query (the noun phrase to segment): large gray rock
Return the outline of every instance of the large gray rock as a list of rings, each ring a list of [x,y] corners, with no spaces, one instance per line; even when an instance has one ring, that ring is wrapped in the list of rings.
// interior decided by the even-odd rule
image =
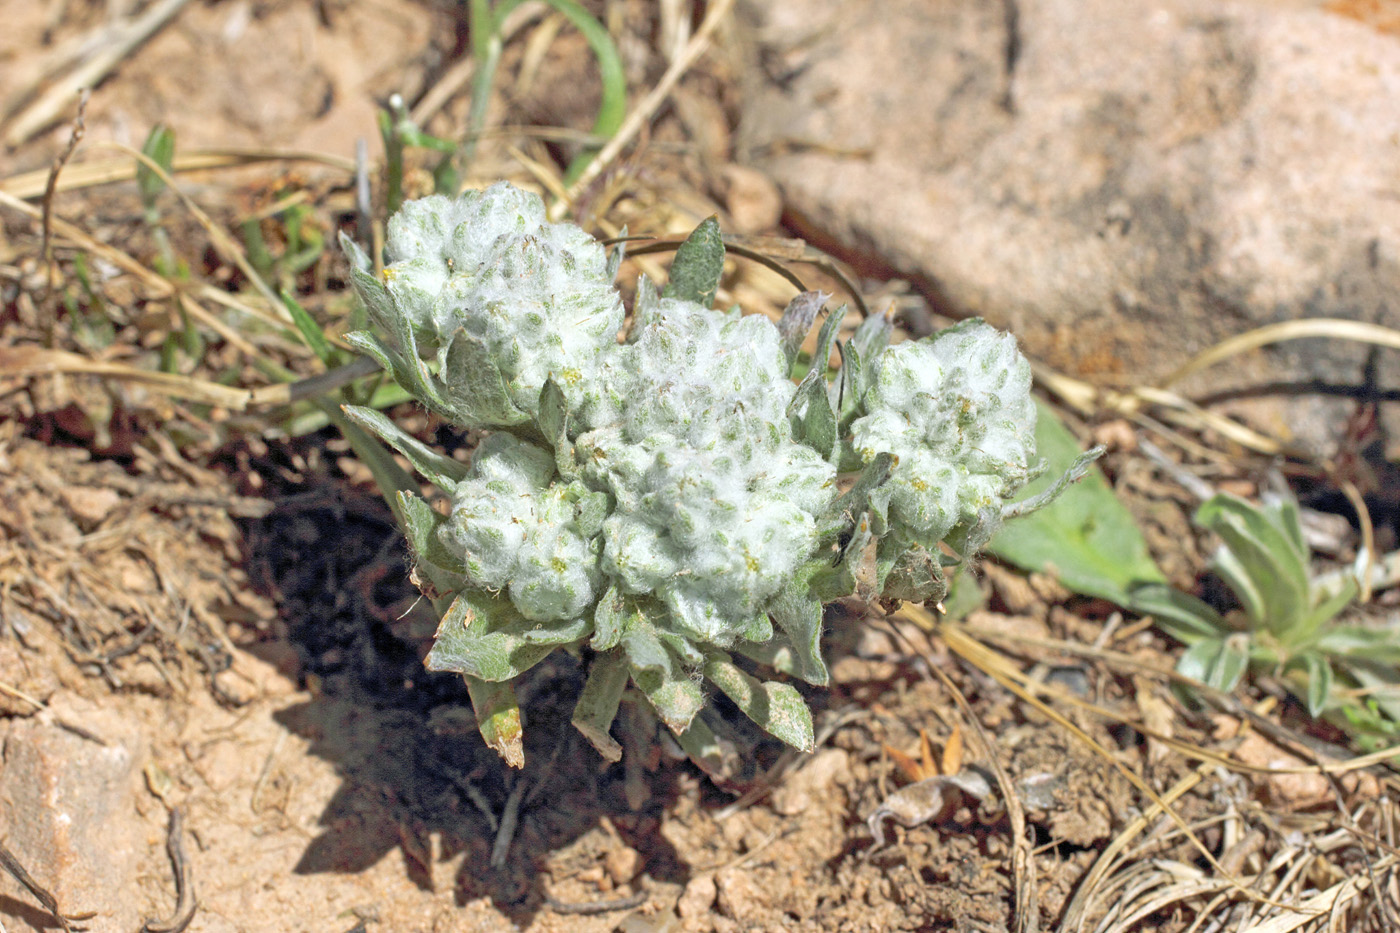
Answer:
[[[937,309],[958,317],[976,314],[1017,331],[1033,353],[1074,375],[1137,381],[1163,376],[1194,352],[1253,326],[1310,315],[1400,324],[1400,40],[1305,4],[1172,0],[1140,4],[1103,0],[773,0],[750,7],[764,77],[751,90],[741,138],[749,157],[782,185],[790,213],[809,233],[878,259],[918,281]],[[1318,339],[1239,359],[1187,385],[1198,391],[1286,381],[1360,382],[1365,349]],[[1318,442],[1328,434],[1323,402],[1311,397],[1253,406],[1267,428]],[[1387,364],[1381,373],[1393,387],[1398,368]]]

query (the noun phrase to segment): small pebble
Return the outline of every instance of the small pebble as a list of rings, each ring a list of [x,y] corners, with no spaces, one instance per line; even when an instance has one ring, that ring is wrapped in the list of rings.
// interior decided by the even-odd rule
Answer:
[[[641,857],[637,851],[629,847],[624,847],[610,850],[605,857],[604,864],[606,871],[616,885],[622,885],[632,880],[640,869],[642,861]]]
[[[701,874],[691,879],[686,885],[684,891],[677,903],[677,909],[682,919],[688,927],[695,925],[703,918],[709,915],[717,897],[717,886],[713,876],[709,874]]]

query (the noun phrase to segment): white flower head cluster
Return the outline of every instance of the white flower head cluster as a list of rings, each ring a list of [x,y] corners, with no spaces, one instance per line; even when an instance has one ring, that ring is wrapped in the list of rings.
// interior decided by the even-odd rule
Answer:
[[[885,451],[898,458],[887,488],[891,534],[931,546],[957,530],[976,526],[990,512],[999,516],[1002,505],[1034,474],[1036,409],[1030,395],[1031,369],[1012,338],[978,321],[967,321],[922,340],[890,346],[880,358],[879,371],[865,403],[867,413],[851,424],[854,450],[867,462]]]
[[[605,525],[604,568],[627,594],[656,594],[688,636],[726,647],[766,615],[765,606],[816,551],[818,515],[832,498],[837,471],[812,449],[794,441],[787,411],[796,390],[776,328],[766,318],[721,314],[680,299],[657,299],[645,285],[640,291],[631,342],[619,348],[608,380],[624,389],[617,422],[584,433],[577,441],[585,477],[612,495],[616,509]]]
[[[347,240],[355,268],[355,281],[376,327],[374,338],[386,337],[375,350],[409,368],[430,356],[439,369],[430,382],[444,401],[457,403],[445,415],[492,427],[526,423],[536,416],[540,391],[552,376],[569,399],[577,401],[582,371],[592,367],[599,350],[613,343],[623,322],[623,302],[611,282],[605,253],[600,243],[575,226],[547,223],[543,203],[534,195],[503,184],[456,199],[435,195],[407,203],[389,222],[385,251],[388,262],[379,279],[369,273],[370,260]]]
[[[927,340],[887,347],[889,324],[868,321],[845,346],[851,360],[831,387],[817,362],[799,386],[792,378],[800,345],[826,296],[804,293],[779,322],[709,309],[724,257],[718,230],[709,220],[680,249],[664,296],[642,279],[625,343],[618,340],[625,312],[603,247],[575,226],[547,223],[540,199],[504,184],[457,198],[431,197],[407,204],[391,221],[382,274],[351,244],[355,285],[368,307],[375,330],[351,336],[421,402],[462,428],[491,430],[468,468],[429,449],[370,409],[347,411],[406,455],[451,502],[446,516],[415,496],[399,499],[421,576],[448,606],[428,666],[465,674],[478,706],[509,709],[498,691],[557,647],[593,657],[574,723],[610,759],[621,753],[607,731],[629,678],[697,758],[711,730],[695,719],[704,706],[703,679],[720,688],[763,727],[799,748],[812,745],[812,720],[789,682],[757,680],[730,658],[734,651],[816,684],[827,680],[819,644],[824,603],[854,591],[868,552],[878,549],[876,588],[903,598],[937,598],[942,581],[937,544],[948,537],[976,547],[1035,466],[1029,368],[1010,339],[981,324],[962,325]],[[823,325],[815,360],[824,361],[835,343],[839,314]],[[481,709],[483,734],[511,757],[508,738]],[[838,484],[838,470],[856,471],[853,483]]]

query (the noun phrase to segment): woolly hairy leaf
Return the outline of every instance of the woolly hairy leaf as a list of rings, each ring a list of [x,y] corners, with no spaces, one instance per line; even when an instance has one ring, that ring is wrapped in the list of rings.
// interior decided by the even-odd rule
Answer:
[[[1260,509],[1237,497],[1219,493],[1203,504],[1197,512],[1196,522],[1220,535],[1228,551],[1216,556],[1217,569],[1240,594],[1254,622],[1264,626],[1287,644],[1310,633],[1302,630],[1310,608],[1308,566],[1300,540],[1283,527],[1283,516],[1277,509]]]
[[[716,653],[709,656],[704,666],[704,676],[718,687],[751,719],[766,731],[801,751],[810,752],[814,745],[814,732],[810,711],[795,688],[787,684],[772,682],[761,682],[744,672],[725,656]]]
[[[377,410],[360,406],[346,405],[341,408],[352,421],[381,438],[409,460],[415,469],[433,484],[444,490],[450,490],[467,475],[470,467],[435,451],[405,431]]]
[[[511,767],[524,768],[523,734],[519,707],[513,685],[509,682],[499,683],[487,682],[468,675],[465,679],[480,732],[487,745],[498,753]]]
[[[817,315],[831,296],[819,291],[806,291],[799,294],[791,300],[783,312],[778,322],[778,329],[783,338],[784,350],[788,361],[790,375],[797,362],[801,346],[814,323]]]
[[[621,759],[622,747],[612,738],[609,729],[616,716],[629,673],[625,657],[619,652],[608,652],[595,657],[590,667],[588,676],[573,713],[571,722],[607,760],[615,762]]]
[[[426,499],[407,492],[398,492],[398,500],[405,525],[405,531],[415,560],[427,563],[438,569],[460,577],[466,572],[461,560],[443,545],[438,532],[446,521],[446,517],[437,512]]]
[[[549,628],[526,619],[516,610],[509,600],[470,590],[463,590],[456,598],[440,623],[434,645],[425,661],[428,670],[456,672],[490,682],[511,680],[541,661],[558,645],[577,643],[589,634],[592,624],[584,618]]]
[[[718,221],[713,216],[701,222],[677,250],[670,272],[668,284],[663,292],[663,297],[685,299],[709,309],[714,304],[723,270],[725,252]]]

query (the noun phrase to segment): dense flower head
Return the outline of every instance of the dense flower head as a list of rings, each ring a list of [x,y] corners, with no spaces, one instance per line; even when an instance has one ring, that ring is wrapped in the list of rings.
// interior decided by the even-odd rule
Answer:
[[[717,313],[692,302],[657,298],[643,287],[629,342],[616,350],[605,377],[615,388],[615,421],[579,437],[578,450],[586,479],[612,496],[616,509],[605,525],[603,565],[624,593],[657,595],[683,629],[708,642],[727,645],[764,610],[765,605],[817,547],[815,512],[832,497],[836,470],[810,449],[793,441],[786,411],[795,392],[776,327],[766,318]]]
[[[983,511],[999,507],[1030,477],[1035,463],[1034,432],[1037,412],[1030,396],[1031,370],[1012,338],[977,320],[945,330],[928,339],[897,344],[885,351],[863,415],[852,424],[853,446],[866,461],[885,451],[899,458],[887,489],[892,532],[931,549],[956,527],[977,522]]]
[[[453,489],[451,514],[439,533],[443,543],[459,558],[471,583],[486,591],[506,591],[521,616],[536,622],[572,621],[586,614],[601,592],[599,525],[607,505],[601,496],[576,483],[557,482],[554,458],[550,451],[502,432],[487,437],[474,454],[471,473]]]
[[[469,341],[473,351],[463,356],[463,366],[493,368],[505,390],[505,411],[465,411],[462,420],[488,426],[521,423],[536,415],[540,391],[551,376],[573,403],[580,400],[582,375],[598,354],[614,344],[623,321],[622,299],[610,280],[605,252],[600,244],[574,225],[549,224],[539,197],[503,183],[453,199],[439,194],[407,203],[390,221],[385,250],[387,262],[380,282],[357,280],[362,292],[378,289],[388,301],[367,295],[367,303],[383,334],[403,333],[391,318],[399,317],[412,335],[413,347],[391,340],[394,352],[437,359],[445,381],[454,378],[451,348],[456,341]]]

